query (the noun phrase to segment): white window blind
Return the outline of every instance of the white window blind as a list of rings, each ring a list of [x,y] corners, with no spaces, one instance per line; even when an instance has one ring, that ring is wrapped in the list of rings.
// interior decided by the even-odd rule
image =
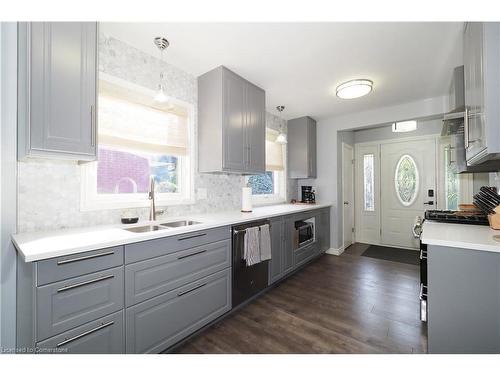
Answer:
[[[283,152],[283,145],[276,143],[276,138],[278,134],[274,130],[267,129],[266,132],[266,171],[284,171]]]
[[[159,105],[153,102],[153,98],[139,93],[132,93],[105,81],[100,81],[99,108],[99,143],[103,145],[148,153],[183,156],[188,153],[188,117],[185,111],[172,105]]]

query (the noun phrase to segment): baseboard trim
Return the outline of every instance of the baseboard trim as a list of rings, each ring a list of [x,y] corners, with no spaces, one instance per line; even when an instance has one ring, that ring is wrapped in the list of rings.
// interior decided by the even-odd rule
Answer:
[[[341,247],[337,249],[333,248],[329,248],[325,253],[327,254],[339,256],[345,251],[344,246]]]

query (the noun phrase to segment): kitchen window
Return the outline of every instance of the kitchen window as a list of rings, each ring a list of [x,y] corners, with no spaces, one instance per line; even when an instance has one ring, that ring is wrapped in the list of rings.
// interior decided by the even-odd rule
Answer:
[[[247,177],[247,182],[252,189],[253,204],[262,205],[282,202],[286,202],[286,173],[285,169],[286,149],[286,145],[282,144],[276,143],[276,139],[279,133],[277,131],[267,128],[266,131],[266,172],[258,175],[254,175]]]
[[[81,204],[82,210],[143,207],[148,206],[149,177],[153,175],[156,183],[157,206],[193,203],[193,177],[192,162],[193,146],[192,121],[193,109],[192,105],[172,99],[166,105],[153,102],[154,92],[118,79],[102,75],[99,84],[98,119],[98,161],[82,166],[82,195]]]

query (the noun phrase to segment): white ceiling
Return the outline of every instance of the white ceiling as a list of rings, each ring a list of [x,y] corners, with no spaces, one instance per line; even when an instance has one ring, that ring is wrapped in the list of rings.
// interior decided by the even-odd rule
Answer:
[[[170,46],[164,54],[164,60],[196,76],[220,65],[224,65],[266,90],[267,110],[276,113],[276,105],[286,105],[283,115],[287,119],[306,115],[321,118],[367,110],[446,94],[454,67],[462,63],[462,23],[421,23],[101,23],[102,31],[154,56],[160,56],[152,41],[155,36],[165,36],[170,42]],[[367,78],[374,81],[374,90],[367,97],[351,100],[341,100],[335,96],[335,86],[353,78]]]

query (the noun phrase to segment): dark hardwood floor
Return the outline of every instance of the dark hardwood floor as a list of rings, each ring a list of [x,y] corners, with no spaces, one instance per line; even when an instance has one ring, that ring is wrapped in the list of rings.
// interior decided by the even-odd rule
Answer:
[[[419,321],[419,275],[418,266],[359,256],[369,245],[355,244],[350,247],[340,256],[324,255],[282,283],[223,320],[192,338],[176,349],[175,353],[396,353],[426,353],[427,327]]]

